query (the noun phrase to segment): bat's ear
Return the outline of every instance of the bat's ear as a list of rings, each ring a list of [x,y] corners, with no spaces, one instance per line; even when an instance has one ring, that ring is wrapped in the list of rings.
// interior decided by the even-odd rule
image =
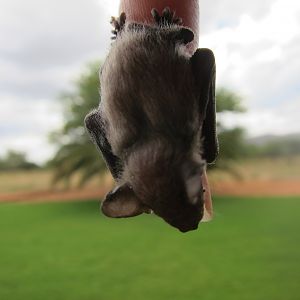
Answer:
[[[194,39],[194,34],[192,30],[188,28],[184,27],[183,27],[178,31],[176,32],[175,36],[175,40],[179,40],[180,41],[184,44],[187,44],[193,41]]]
[[[200,117],[203,122],[202,128],[203,148],[203,158],[209,163],[213,163],[218,155],[218,145],[216,123],[216,111],[215,88],[216,71],[214,54],[211,50],[207,49],[198,49],[191,58],[191,62],[195,79],[196,84],[195,88],[199,98],[199,113]]]
[[[149,213],[151,210],[144,206],[137,197],[132,189],[126,184],[123,185],[118,187],[109,193],[107,195],[101,207],[103,214],[109,217],[116,218],[120,218],[133,217],[139,215],[143,213]]]

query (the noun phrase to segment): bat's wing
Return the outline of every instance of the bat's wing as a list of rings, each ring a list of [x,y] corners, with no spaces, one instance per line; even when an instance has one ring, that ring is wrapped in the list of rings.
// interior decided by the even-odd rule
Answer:
[[[199,108],[200,120],[203,120],[203,124],[202,128],[201,135],[203,139],[203,158],[206,159],[207,163],[212,163],[215,161],[219,151],[216,126],[216,112],[215,89],[216,68],[214,55],[212,51],[208,49],[198,49],[194,54],[191,59],[192,66],[194,74],[196,81],[196,90],[199,97]]]
[[[115,155],[112,151],[111,146],[108,141],[106,136],[104,123],[99,110],[94,110],[86,116],[85,121],[85,125],[88,132],[92,140],[96,145],[98,149],[101,153],[109,169],[115,180],[119,179],[121,175],[123,170],[123,166],[120,158]]]

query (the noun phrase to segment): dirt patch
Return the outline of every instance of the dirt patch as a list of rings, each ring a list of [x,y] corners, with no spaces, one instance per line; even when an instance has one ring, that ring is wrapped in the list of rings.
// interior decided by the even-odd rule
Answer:
[[[260,181],[249,180],[245,181],[218,182],[211,183],[212,193],[216,195],[223,195],[246,196],[293,196],[300,195],[300,180],[270,180]]]
[[[102,199],[107,192],[107,189],[103,188],[99,188],[97,189],[75,189],[71,190],[59,191],[48,190],[42,191],[27,192],[21,193],[23,192],[4,194],[0,194],[0,202],[46,202],[69,201],[83,200],[96,199]]]
[[[282,180],[272,181],[250,181],[225,181],[217,182],[215,181],[211,182],[211,187],[213,195],[251,196],[300,196],[300,180],[291,181],[293,180],[286,181]],[[58,191],[49,190],[29,192],[24,192],[0,194],[0,202],[46,202],[69,201],[96,199],[102,199],[109,190],[109,187],[100,187],[102,188],[77,189]]]

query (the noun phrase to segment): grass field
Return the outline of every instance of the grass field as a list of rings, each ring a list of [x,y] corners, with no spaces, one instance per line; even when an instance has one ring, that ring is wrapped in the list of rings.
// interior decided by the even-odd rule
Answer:
[[[94,201],[61,203],[19,204],[0,204],[0,300],[38,300],[42,299],[71,300],[152,299],[165,299],[242,300],[246,299],[253,300],[297,300],[300,296],[300,198],[274,198],[270,199],[248,198],[229,198],[223,197],[215,199],[216,216],[213,222],[201,225],[198,231],[182,234],[170,227],[154,216],[144,216],[126,220],[113,220],[102,217],[98,211],[98,203]]]

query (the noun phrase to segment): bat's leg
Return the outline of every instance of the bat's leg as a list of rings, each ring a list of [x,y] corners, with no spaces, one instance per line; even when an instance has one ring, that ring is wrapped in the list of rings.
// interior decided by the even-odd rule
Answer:
[[[115,180],[119,179],[121,175],[123,170],[123,166],[120,158],[115,155],[112,151],[111,146],[108,141],[105,132],[105,127],[100,113],[97,109],[88,114],[85,119],[85,125],[90,136],[93,142],[94,142],[101,153],[109,169]]]
[[[111,22],[110,22],[114,28],[114,30],[112,30],[112,35],[113,33],[112,39],[114,40],[123,29],[125,25],[126,19],[126,15],[123,11],[120,16],[118,18],[114,17],[111,18]]]
[[[169,7],[166,7],[163,11],[161,16],[156,9],[152,9],[151,13],[155,22],[160,26],[173,25],[182,25],[182,19],[176,16],[174,11],[171,11]]]

